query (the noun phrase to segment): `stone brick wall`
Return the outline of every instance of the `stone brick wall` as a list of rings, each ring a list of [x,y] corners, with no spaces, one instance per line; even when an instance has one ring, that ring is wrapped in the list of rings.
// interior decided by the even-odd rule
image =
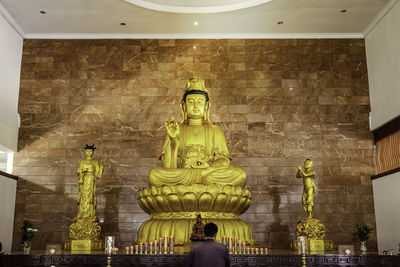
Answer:
[[[76,171],[80,160],[84,158],[83,146],[87,143],[96,145],[95,158],[107,157],[104,175],[98,182],[98,198],[97,215],[102,223],[103,235],[115,235],[120,248],[135,239],[138,227],[149,217],[140,208],[136,200],[138,189],[147,185],[147,174],[153,167],[161,165],[158,158],[165,137],[164,120],[172,116],[180,118],[179,102],[187,79],[195,75],[205,79],[212,101],[212,121],[224,129],[234,165],[244,167],[248,176],[248,186],[254,195],[252,205],[242,218],[252,226],[255,239],[271,248],[289,248],[289,242],[294,236],[296,222],[306,216],[301,204],[302,181],[295,178],[296,168],[307,158],[313,159],[318,190],[315,200],[315,217],[325,222],[328,238],[339,244],[350,244],[354,223],[365,223],[375,228],[375,219],[370,175],[376,173],[373,158],[373,140],[368,127],[369,97],[364,40],[291,40],[24,40],[19,105],[21,124],[19,135],[19,151],[15,156],[14,173],[22,178],[18,181],[13,250],[20,250],[19,231],[24,218],[31,220],[40,230],[33,244],[33,249],[44,249],[46,243],[63,243],[68,237],[68,229],[76,212],[76,201],[78,192]],[[376,250],[376,235],[374,231],[369,244],[369,250]]]

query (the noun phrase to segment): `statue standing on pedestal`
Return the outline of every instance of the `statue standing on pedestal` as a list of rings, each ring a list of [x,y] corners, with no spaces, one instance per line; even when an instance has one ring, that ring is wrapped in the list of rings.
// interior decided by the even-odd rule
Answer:
[[[328,240],[324,240],[325,236],[325,226],[320,220],[313,218],[314,197],[316,192],[315,177],[315,172],[311,169],[313,164],[309,158],[304,161],[304,168],[299,165],[296,175],[297,178],[303,178],[303,189],[302,202],[304,209],[307,213],[307,217],[304,219],[299,221],[296,226],[296,236],[305,236],[308,240],[309,250],[318,252],[322,253],[324,250],[328,250],[332,249],[332,242]]]
[[[96,149],[94,145],[91,146],[87,145],[84,147],[87,158],[81,161],[77,172],[78,176],[79,193],[78,196],[78,214],[74,219],[70,229],[70,238],[73,240],[95,240],[99,239],[101,230],[98,220],[95,214],[96,206],[96,181],[102,177],[103,171],[103,165],[104,159],[99,162],[91,157]]]

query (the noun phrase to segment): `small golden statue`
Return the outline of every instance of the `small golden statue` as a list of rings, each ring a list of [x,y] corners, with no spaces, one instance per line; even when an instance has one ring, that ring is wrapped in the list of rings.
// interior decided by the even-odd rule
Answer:
[[[315,173],[312,169],[311,171],[312,166],[312,162],[310,159],[306,159],[304,163],[304,171],[300,165],[296,174],[297,179],[298,178],[302,178],[303,180],[304,189],[303,190],[302,201],[304,209],[308,214],[308,218],[312,218],[312,212],[314,204],[314,197],[316,192],[316,188],[314,180]]]
[[[140,189],[138,201],[142,209],[150,215],[150,219],[141,225],[138,232],[138,242],[149,242],[166,235],[175,235],[175,246],[183,246],[184,242],[189,242],[191,235],[191,227],[196,221],[196,217],[199,213],[206,223],[212,220],[220,230],[217,235],[217,241],[222,240],[222,236],[231,236],[250,244],[254,243],[252,232],[250,226],[239,218],[248,208],[251,201],[251,192],[244,188],[246,183],[246,173],[242,168],[232,166],[224,134],[221,128],[211,122],[209,113],[211,104],[209,94],[204,85],[204,80],[196,78],[191,78],[187,82],[180,105],[183,120],[179,123],[173,118],[165,121],[166,137],[160,158],[162,162],[162,167],[152,169],[148,175],[149,188]]]
[[[199,241],[205,240],[204,239],[204,224],[202,223],[202,219],[200,214],[198,214],[196,219],[196,223],[193,225],[192,232],[190,240],[194,242]]]
[[[325,236],[325,226],[320,220],[313,218],[314,197],[317,189],[314,181],[315,177],[315,172],[311,169],[313,164],[309,158],[304,161],[304,169],[299,165],[296,175],[297,178],[303,178],[303,189],[302,202],[304,209],[307,213],[307,217],[297,223],[296,230],[297,236],[303,236],[307,237],[309,246],[309,250],[313,252],[321,252],[332,249],[333,245],[331,241],[324,240]]]
[[[101,229],[97,218],[95,214],[96,206],[96,181],[102,177],[104,167],[103,166],[105,159],[101,160],[100,163],[92,158],[95,149],[96,149],[94,145],[90,146],[86,144],[85,149],[86,157],[87,158],[81,161],[77,172],[78,176],[79,193],[78,196],[78,213],[70,227],[70,237],[72,241],[71,250],[80,250],[84,251],[89,250],[97,250],[99,245],[101,247],[101,241],[99,240]]]

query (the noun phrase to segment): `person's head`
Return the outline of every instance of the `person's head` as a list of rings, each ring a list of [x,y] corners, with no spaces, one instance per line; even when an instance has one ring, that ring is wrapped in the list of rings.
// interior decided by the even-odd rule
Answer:
[[[94,144],[90,146],[89,146],[87,143],[85,147],[84,147],[86,155],[89,157],[91,157],[93,155],[94,151],[96,148],[94,145]]]
[[[205,237],[215,237],[218,231],[218,229],[217,225],[211,222],[212,223],[207,223],[204,227],[204,233]]]

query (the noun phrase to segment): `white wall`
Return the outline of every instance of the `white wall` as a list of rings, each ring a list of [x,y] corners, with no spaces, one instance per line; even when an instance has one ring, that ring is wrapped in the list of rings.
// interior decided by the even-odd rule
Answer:
[[[380,253],[384,250],[393,249],[393,253],[397,253],[399,251],[400,235],[400,205],[399,207],[400,199],[400,173],[398,172],[393,174],[373,180],[373,186],[374,202],[376,219],[378,248]]]
[[[17,151],[17,145],[19,122],[19,114],[17,113],[18,105],[19,87],[23,39],[10,25],[4,17],[0,13],[0,97],[0,149],[5,150],[4,152],[8,152]]]
[[[400,115],[400,1],[391,1],[387,4],[395,3],[382,19],[379,22],[365,37],[369,84],[371,111],[371,130],[374,130]],[[393,249],[395,254],[399,251],[400,235],[400,209],[397,204],[400,203],[400,172],[373,180],[373,186],[376,220],[378,248],[380,253],[384,250]]]
[[[11,253],[12,240],[15,205],[17,181],[7,177],[5,177],[0,174],[0,235],[0,241],[3,245],[3,251],[6,253]]]
[[[376,26],[365,36],[368,70],[369,87],[371,106],[371,130],[374,130],[400,115],[400,1],[397,1]],[[372,181],[372,185],[374,193],[377,239],[378,237],[378,247],[380,254],[384,250],[393,249],[393,253],[399,252],[400,234],[400,209],[398,205],[400,202],[400,173],[398,172]]]
[[[368,70],[370,98],[371,106],[371,130],[375,129],[387,122],[400,115],[400,0],[393,7],[373,29],[369,32],[365,38]]]

